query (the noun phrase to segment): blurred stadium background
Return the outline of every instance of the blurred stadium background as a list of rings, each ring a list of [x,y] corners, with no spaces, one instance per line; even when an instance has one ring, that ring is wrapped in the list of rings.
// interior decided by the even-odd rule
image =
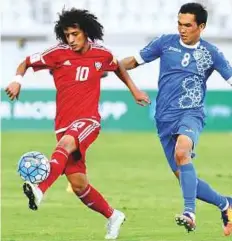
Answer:
[[[54,22],[57,18],[57,13],[64,7],[86,8],[96,14],[105,27],[105,43],[119,59],[135,53],[153,38],[163,33],[176,33],[177,13],[181,4],[188,2],[181,0],[168,1],[148,0],[120,0],[116,1],[108,0],[65,0],[58,0],[54,1],[48,0],[7,0],[2,3],[2,59],[1,66],[3,71],[2,84],[6,85],[12,78],[19,62],[26,56],[46,49],[56,43],[53,31]],[[2,129],[22,128],[51,129],[53,125],[53,118],[55,113],[54,92],[54,87],[51,75],[46,70],[34,74],[30,71],[26,76],[22,94],[20,100],[12,105],[5,99],[5,94],[1,103]],[[152,120],[154,113],[148,108],[142,109],[134,105],[133,101],[117,78],[113,74],[109,74],[102,82],[102,94],[101,109],[104,129],[123,130],[129,129],[134,130],[149,130],[153,128]],[[217,45],[225,54],[228,59],[232,60],[232,13],[232,0],[224,0],[220,1],[214,0],[201,1],[207,6],[209,13],[209,18],[204,37]],[[208,130],[232,130],[232,113],[230,93],[231,87],[215,72],[208,82],[209,92],[207,98]],[[156,94],[159,61],[150,64],[137,69],[130,72],[137,84],[143,89],[148,91],[153,100]],[[139,112],[139,121],[133,121],[137,116]]]
[[[105,43],[119,59],[135,53],[153,38],[163,33],[177,33],[177,13],[181,5],[189,1],[179,0],[33,0],[3,0],[1,4],[1,68],[2,72],[0,113],[1,117],[2,145],[2,241],[32,241],[41,240],[46,241],[61,240],[102,240],[104,233],[104,220],[85,208],[75,198],[65,194],[66,183],[65,178],[61,178],[48,193],[40,212],[32,213],[28,210],[20,189],[21,183],[16,171],[19,155],[31,150],[38,150],[50,156],[55,144],[55,138],[53,132],[53,118],[55,113],[54,88],[52,78],[48,71],[42,71],[35,74],[28,70],[19,101],[9,102],[3,89],[12,78],[19,62],[26,56],[43,50],[56,43],[53,31],[54,22],[63,7],[85,8],[96,14],[105,28]],[[174,226],[173,215],[180,210],[182,203],[180,198],[181,194],[167,165],[155,132],[152,107],[141,108],[135,104],[126,89],[112,73],[102,80],[102,94],[100,106],[102,117],[103,132],[88,153],[89,171],[92,183],[103,192],[112,205],[127,212],[128,220],[122,232],[121,240],[146,241],[222,241],[220,214],[213,208],[199,202],[198,211],[198,231],[193,235],[188,235]],[[232,88],[215,72],[208,82],[208,92],[206,102],[207,124],[197,149],[197,157],[195,161],[200,176],[209,181],[218,189],[228,195],[232,195],[232,173],[231,169],[232,151]],[[209,12],[208,24],[203,37],[215,44],[223,51],[228,60],[232,61],[232,0],[205,0],[200,2],[206,6]],[[139,87],[147,91],[154,101],[157,91],[158,61],[129,72]]]

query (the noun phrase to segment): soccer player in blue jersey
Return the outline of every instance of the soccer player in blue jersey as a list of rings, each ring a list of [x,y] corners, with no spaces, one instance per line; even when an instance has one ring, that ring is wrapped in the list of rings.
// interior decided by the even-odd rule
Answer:
[[[156,100],[156,112],[155,117],[158,134],[166,156],[172,170],[180,182],[184,201],[184,209],[182,215],[176,215],[175,219],[177,224],[185,227],[188,232],[195,230],[196,226],[195,216],[196,206],[196,198],[214,205],[218,207],[222,215],[224,234],[229,236],[232,232],[232,198],[221,195],[210,187],[206,182],[198,178],[192,160],[194,155],[193,150],[197,143],[199,135],[203,129],[205,116],[203,108],[206,89],[206,82],[214,70],[218,71],[227,82],[232,85],[232,67],[221,52],[213,45],[202,39],[200,36],[206,25],[208,15],[206,10],[200,3],[186,3],[180,9],[178,15],[178,28],[179,34],[167,34],[154,39],[135,56],[125,58],[121,62],[126,69],[132,69],[160,58],[160,72],[158,82],[158,94]]]

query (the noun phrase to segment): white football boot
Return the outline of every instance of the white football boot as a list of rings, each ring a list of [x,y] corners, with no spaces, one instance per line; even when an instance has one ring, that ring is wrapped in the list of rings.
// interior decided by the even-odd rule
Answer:
[[[29,200],[29,208],[33,210],[37,210],[43,197],[43,193],[42,192],[38,187],[36,184],[33,184],[27,181],[23,184],[23,189],[24,193],[27,197]]]
[[[125,214],[120,211],[116,210],[114,210],[112,216],[108,219],[107,228],[107,232],[105,236],[105,239],[110,240],[115,239],[119,236],[119,232],[122,224],[124,223],[125,219]]]

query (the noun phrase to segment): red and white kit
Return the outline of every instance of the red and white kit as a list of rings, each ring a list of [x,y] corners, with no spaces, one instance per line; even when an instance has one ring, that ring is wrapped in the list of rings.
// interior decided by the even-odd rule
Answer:
[[[90,42],[90,48],[86,53],[82,54],[73,51],[68,45],[60,44],[47,50],[42,53],[37,53],[26,58],[27,67],[32,67],[36,71],[44,69],[50,69],[53,75],[55,86],[57,91],[56,98],[56,107],[55,130],[58,141],[65,134],[69,134],[75,137],[76,141],[78,141],[81,153],[81,157],[76,153],[70,156],[65,171],[66,174],[70,174],[76,172],[80,172],[85,173],[86,169],[85,164],[85,153],[88,147],[98,136],[100,129],[100,115],[98,109],[100,94],[100,80],[104,71],[114,71],[118,68],[118,64],[111,53],[104,47],[94,43]],[[75,158],[80,160],[78,162],[74,162]]]

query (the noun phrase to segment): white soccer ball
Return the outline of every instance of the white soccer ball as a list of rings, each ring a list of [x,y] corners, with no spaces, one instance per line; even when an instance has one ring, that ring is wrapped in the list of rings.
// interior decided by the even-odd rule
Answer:
[[[34,184],[37,184],[45,180],[46,180],[50,173],[50,165],[49,161],[44,154],[41,153],[36,151],[32,151],[24,154],[20,157],[18,164],[18,172],[20,176],[24,181],[28,181]]]

